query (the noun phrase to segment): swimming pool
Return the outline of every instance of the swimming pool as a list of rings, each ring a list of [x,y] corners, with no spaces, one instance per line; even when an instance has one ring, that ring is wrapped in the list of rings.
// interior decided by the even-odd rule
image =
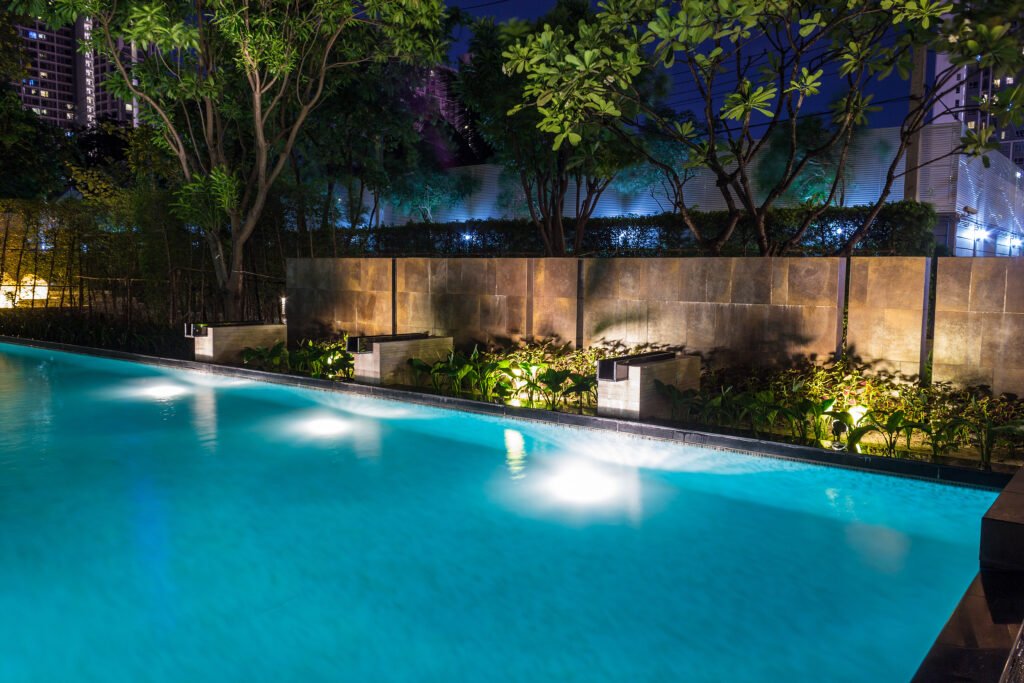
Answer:
[[[908,681],[976,571],[980,519],[995,493],[585,431],[0,344],[0,681]]]

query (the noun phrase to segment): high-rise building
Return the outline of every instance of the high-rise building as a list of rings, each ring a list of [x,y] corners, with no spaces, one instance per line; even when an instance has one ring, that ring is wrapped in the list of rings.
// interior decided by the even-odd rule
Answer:
[[[943,123],[959,119],[968,130],[973,130],[983,125],[995,125],[994,135],[1000,146],[1000,152],[1018,166],[1024,167],[1024,126],[999,127],[991,114],[982,111],[980,107],[983,103],[998,98],[1001,90],[1016,85],[1024,75],[995,77],[990,69],[973,68],[964,66],[957,70],[952,90],[934,108],[932,123]],[[949,62],[945,55],[935,55],[935,71],[939,72],[949,67]]]
[[[131,103],[125,103],[105,91],[102,86],[103,79],[111,69],[107,61],[94,52],[79,52],[79,42],[89,39],[92,29],[92,20],[85,18],[78,21],[74,26],[51,29],[38,20],[18,26],[30,64],[27,75],[17,87],[23,105],[49,123],[65,128],[94,126],[101,120],[106,119],[128,124],[137,124],[136,107]]]

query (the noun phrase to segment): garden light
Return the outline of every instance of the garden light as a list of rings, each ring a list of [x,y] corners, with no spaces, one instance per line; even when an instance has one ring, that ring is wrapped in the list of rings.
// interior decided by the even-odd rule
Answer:
[[[832,426],[832,432],[834,437],[832,445],[832,450],[843,450],[843,445],[841,441],[842,434],[847,431],[846,425],[840,420],[834,420]]]
[[[851,416],[853,420],[853,425],[857,426],[861,420],[868,411],[866,407],[858,405],[850,407],[847,411]]]

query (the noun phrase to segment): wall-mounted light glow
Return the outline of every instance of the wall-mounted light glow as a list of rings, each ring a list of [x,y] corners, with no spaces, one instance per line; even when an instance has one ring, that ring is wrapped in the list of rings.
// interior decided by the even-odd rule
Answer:
[[[989,231],[976,227],[972,227],[965,230],[964,236],[971,241],[983,241],[988,239],[989,235]]]

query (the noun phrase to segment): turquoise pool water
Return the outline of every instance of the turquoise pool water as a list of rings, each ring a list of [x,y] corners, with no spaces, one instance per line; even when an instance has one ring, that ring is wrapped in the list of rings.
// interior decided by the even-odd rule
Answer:
[[[0,344],[0,681],[444,681],[785,681],[908,681],[976,571],[979,522],[994,493],[602,434],[257,383]]]

